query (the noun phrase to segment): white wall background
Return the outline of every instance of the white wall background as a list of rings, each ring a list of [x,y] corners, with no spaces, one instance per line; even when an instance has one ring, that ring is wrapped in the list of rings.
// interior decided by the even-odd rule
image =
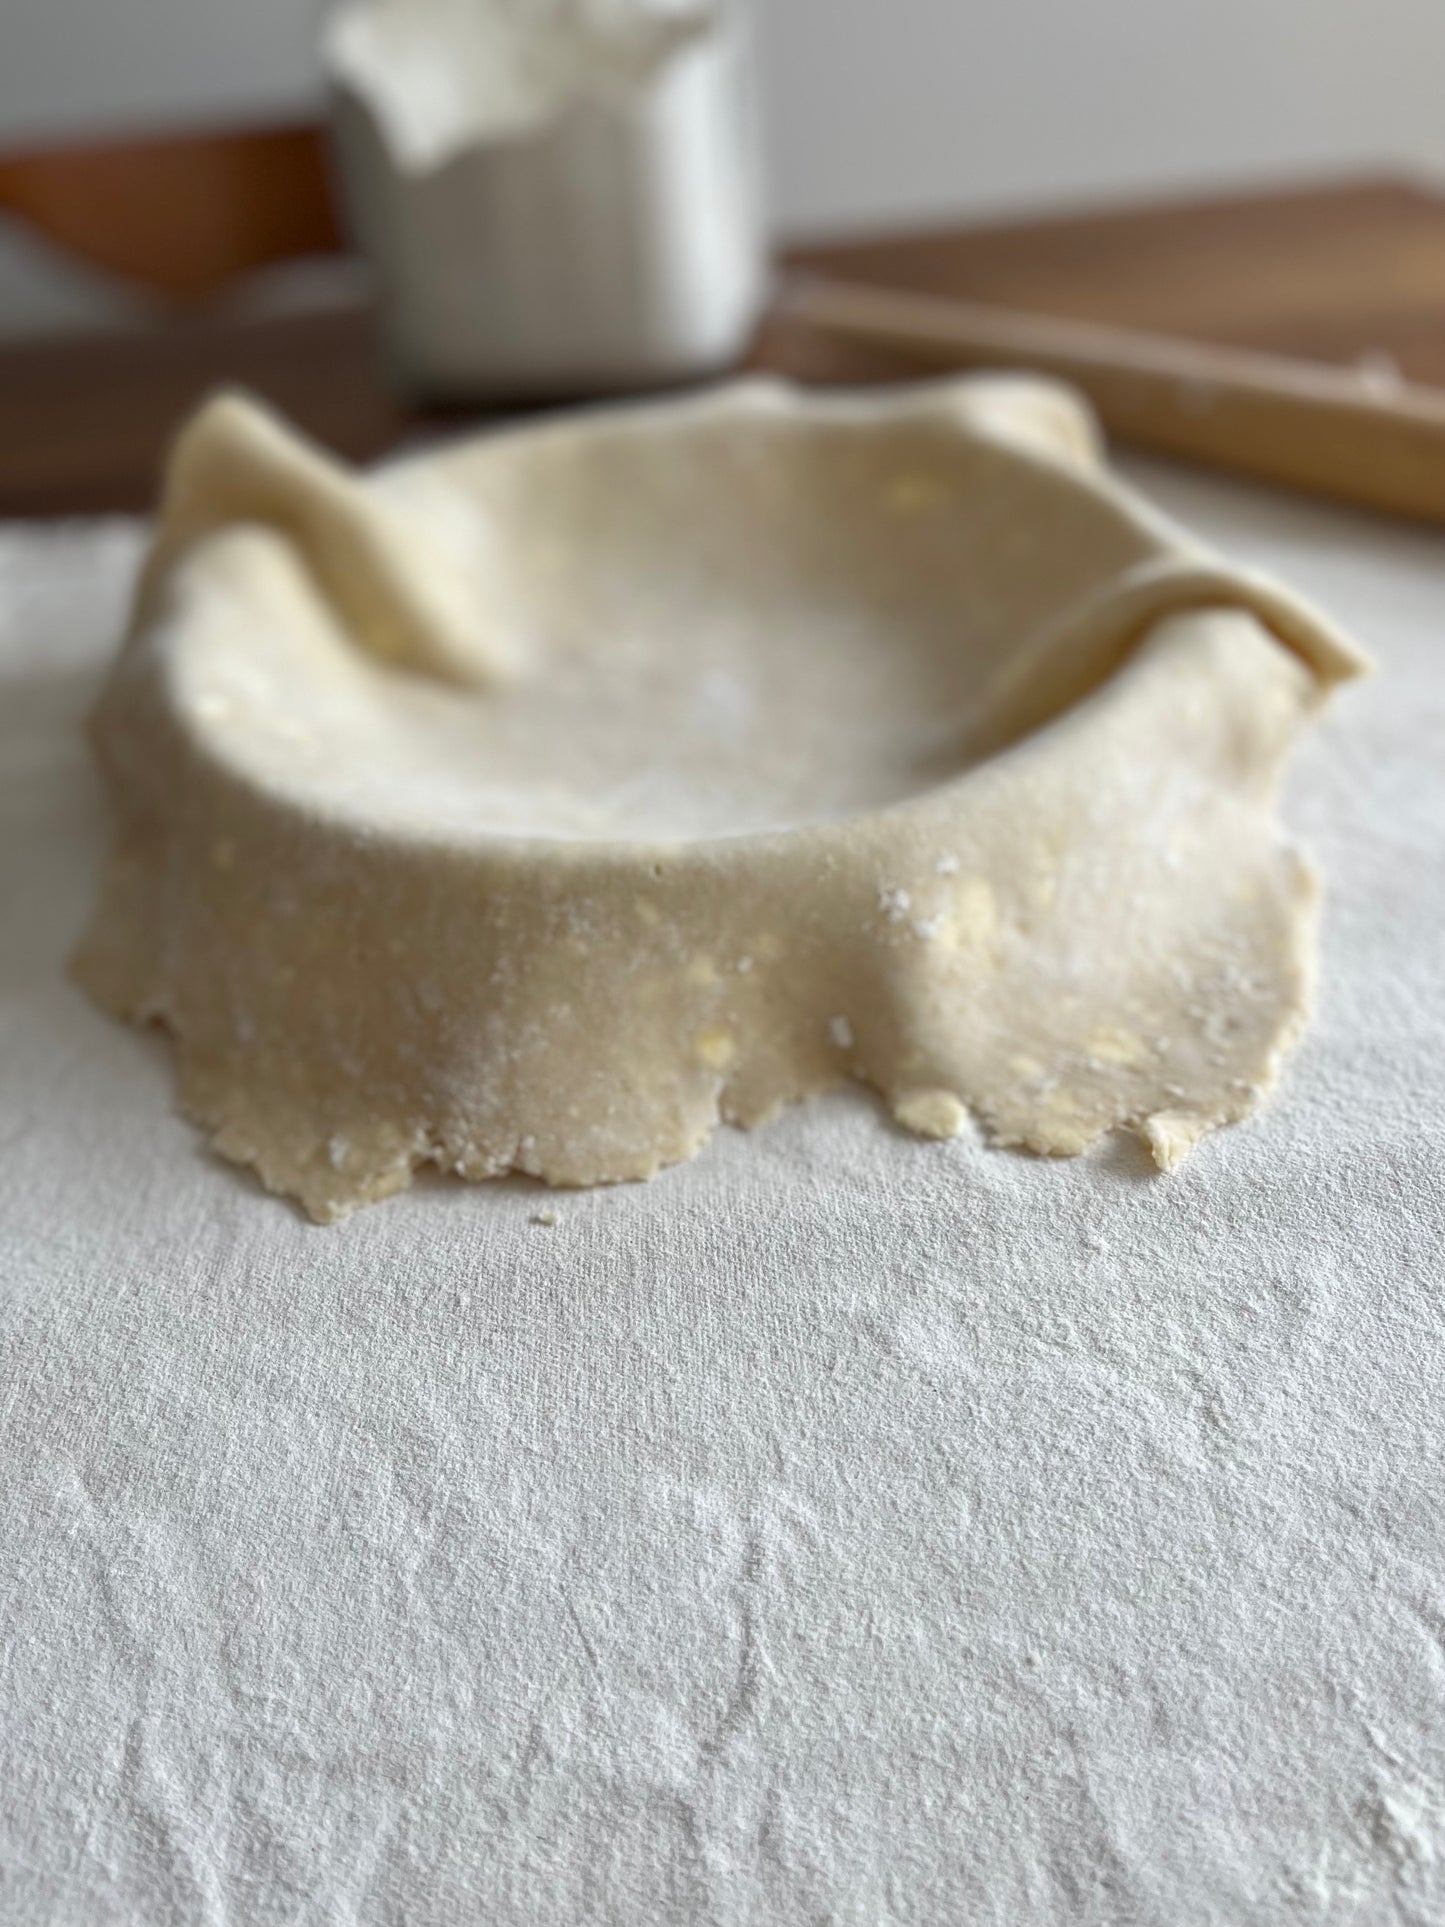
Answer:
[[[756,0],[775,220],[788,232],[886,224],[953,212],[1006,211],[1265,177],[1391,165],[1445,175],[1445,0]],[[289,112],[316,99],[315,32],[327,0],[0,0],[0,146],[45,133]],[[45,317],[83,318],[92,300],[83,276],[49,271],[13,238],[0,260],[0,328]]]
[[[1445,0],[764,0],[763,24],[770,135],[779,213],[792,226],[895,219],[947,210],[1059,203],[1262,176],[1393,163],[1445,173]]]

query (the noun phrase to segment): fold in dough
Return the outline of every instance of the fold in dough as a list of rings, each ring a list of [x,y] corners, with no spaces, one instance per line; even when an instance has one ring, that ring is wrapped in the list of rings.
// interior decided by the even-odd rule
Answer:
[[[863,396],[809,396],[772,383],[737,383],[696,399],[594,413],[469,442],[355,479],[240,399],[212,403],[181,440],[133,623],[93,724],[121,827],[77,974],[101,1005],[174,1034],[183,1103],[221,1150],[324,1221],[397,1189],[425,1162],[474,1180],[516,1170],[569,1186],[644,1177],[697,1151],[719,1119],[747,1125],[849,1075],[876,1087],[909,1130],[945,1137],[974,1119],[992,1142],[1071,1154],[1118,1126],[1138,1132],[1162,1167],[1259,1101],[1308,1012],[1314,881],[1274,823],[1275,779],[1298,726],[1362,658],[1283,590],[1224,564],[1129,494],[1104,468],[1090,416],[1066,389],[993,378]]]

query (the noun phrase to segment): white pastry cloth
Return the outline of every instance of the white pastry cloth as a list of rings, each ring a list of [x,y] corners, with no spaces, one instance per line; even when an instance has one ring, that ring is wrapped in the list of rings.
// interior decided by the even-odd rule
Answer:
[[[1326,877],[1318,1016],[1271,1103],[1162,1178],[1133,1143],[1061,1163],[905,1136],[864,1093],[813,1102],[751,1136],[730,1132],[648,1186],[560,1196],[517,1184],[430,1183],[326,1230],[211,1158],[173,1108],[167,1047],[98,1015],[62,974],[91,902],[106,824],[78,727],[120,623],[140,533],[119,524],[0,530],[0,1918],[5,1923],[627,1923],[1150,1923],[1439,1922],[1445,1899],[1445,539],[1143,470],[1154,496],[1223,549],[1310,594],[1379,657],[1380,677],[1344,694],[1294,759],[1284,810]]]

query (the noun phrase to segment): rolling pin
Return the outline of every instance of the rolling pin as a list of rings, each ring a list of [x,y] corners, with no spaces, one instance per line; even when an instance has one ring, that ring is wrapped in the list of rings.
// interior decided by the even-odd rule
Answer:
[[[1445,391],[1404,382],[1390,363],[1345,368],[931,296],[898,292],[798,273],[784,281],[777,308],[785,317],[849,341],[906,354],[929,366],[1027,368],[1069,381],[1089,397],[1107,431],[1121,442],[1352,504],[1439,523],[1445,522]]]

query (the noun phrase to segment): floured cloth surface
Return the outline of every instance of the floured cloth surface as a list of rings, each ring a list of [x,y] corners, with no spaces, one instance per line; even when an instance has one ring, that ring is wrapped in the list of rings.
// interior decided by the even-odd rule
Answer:
[[[91,899],[106,826],[79,727],[115,638],[142,536],[118,523],[0,531],[0,1922],[671,1923],[1437,1922],[1445,1912],[1445,1080],[1445,548],[1437,538],[1153,472],[1145,483],[1206,536],[1312,595],[1379,658],[1381,675],[1345,696],[1293,766],[1284,811],[1326,876],[1318,1018],[1266,1110],[1160,1177],[1136,1144],[1111,1143],[1067,1164],[901,1134],[862,1093],[819,1101],[640,1186],[574,1195],[431,1181],[337,1228],[319,1229],[208,1155],[172,1108],[165,1046],[99,1017],[62,974]]]

